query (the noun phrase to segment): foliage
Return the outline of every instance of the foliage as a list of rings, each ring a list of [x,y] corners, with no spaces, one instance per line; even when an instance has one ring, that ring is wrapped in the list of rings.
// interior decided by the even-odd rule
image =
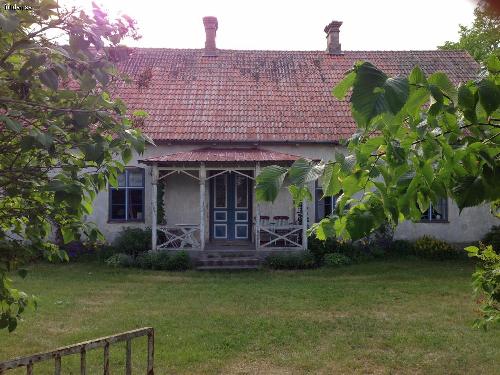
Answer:
[[[343,254],[337,253],[329,253],[331,254],[326,254],[324,257],[324,265],[328,267],[333,267],[338,266],[347,265],[351,264],[351,259],[347,256]]]
[[[162,183],[158,183],[157,186],[157,224],[160,225],[165,224],[166,221],[165,214],[164,198],[165,186],[164,182]]]
[[[466,50],[476,61],[481,62],[489,55],[493,53],[500,55],[500,15],[497,10],[486,0],[482,0],[478,4],[474,11],[475,18],[473,23],[470,27],[462,25],[459,26],[459,42],[446,41],[444,45],[438,47],[439,49],[448,50]]]
[[[499,252],[500,250],[500,225],[498,226],[492,226],[492,227],[488,233],[483,237],[482,242],[486,245],[490,245],[492,246],[494,251]]]
[[[310,237],[308,241],[308,249],[314,258],[317,265],[322,265],[325,255],[331,253],[336,252],[339,246],[339,243],[336,238],[332,237],[328,238],[325,240],[320,240],[315,237]]]
[[[391,243],[391,244],[389,248],[389,252],[388,253],[393,256],[407,256],[411,255],[415,253],[414,249],[414,245],[411,241],[403,240],[396,240]]]
[[[415,255],[424,258],[428,259],[441,260],[454,259],[458,257],[459,255],[458,251],[445,241],[439,240],[429,236],[424,236],[415,241],[413,248]]]
[[[139,253],[135,259],[134,266],[145,269],[177,271],[183,271],[191,268],[191,261],[189,255],[186,251],[181,251],[173,253],[170,253],[166,251],[149,251]]]
[[[491,245],[480,245],[480,247],[470,246],[465,249],[468,253],[469,257],[474,257],[480,261],[473,276],[473,285],[475,293],[482,299],[482,303],[480,311],[482,317],[475,321],[475,326],[486,328],[491,325],[500,323],[500,255],[495,251]]]
[[[308,198],[308,181],[320,178],[325,196],[338,196],[334,214],[313,225],[310,230],[319,239],[335,236],[339,238],[356,240],[370,235],[374,230],[387,223],[393,227],[406,220],[419,221],[431,202],[436,205],[441,197],[451,197],[461,210],[484,203],[490,203],[492,213],[500,217],[500,84],[500,59],[493,54],[485,59],[485,71],[475,80],[455,86],[445,73],[437,72],[428,76],[417,66],[406,76],[389,77],[369,62],[357,62],[343,80],[334,88],[333,93],[338,99],[345,99],[349,91],[352,114],[358,128],[347,142],[348,156],[336,152],[334,160],[320,161],[297,160],[289,169],[273,166],[264,168],[256,180],[257,199],[273,201],[280,187],[287,186],[291,192],[300,192],[301,198]],[[298,194],[291,194],[295,201]]]
[[[151,232],[149,229],[135,228],[129,228],[124,229],[117,237],[114,241],[113,245],[117,251],[131,255],[135,257],[140,253],[147,251],[151,248]]]
[[[54,256],[59,256],[58,245],[82,238],[90,240],[103,239],[96,226],[81,219],[92,211],[92,202],[98,191],[117,183],[117,176],[131,158],[133,149],[140,153],[144,150],[146,139],[134,125],[122,100],[112,97],[109,90],[115,83],[126,79],[116,71],[115,64],[126,53],[126,49],[118,45],[125,36],[137,37],[134,21],[126,16],[116,20],[109,20],[106,14],[96,6],[91,14],[61,7],[53,0],[27,0],[21,5],[30,6],[32,10],[0,10],[0,239],[19,239]],[[6,278],[4,266],[0,272],[0,300],[1,310],[11,318],[18,316],[10,310],[19,291],[14,290]],[[55,231],[58,244],[49,243],[48,236]]]
[[[316,265],[314,256],[308,251],[303,251],[295,253],[277,253],[269,255],[265,260],[265,263],[269,268],[274,269],[290,270],[299,269],[305,269],[314,268]]]
[[[131,256],[127,254],[121,253],[116,253],[107,259],[105,262],[108,266],[117,267],[121,266],[122,267],[130,267],[135,265],[134,258]]]

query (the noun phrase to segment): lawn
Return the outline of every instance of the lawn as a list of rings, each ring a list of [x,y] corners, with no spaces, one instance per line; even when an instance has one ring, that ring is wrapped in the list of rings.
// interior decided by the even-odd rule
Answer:
[[[432,262],[401,260],[369,263],[339,269],[279,272],[265,271],[230,273],[206,273],[196,272],[174,273],[128,269],[111,269],[98,264],[35,265],[27,278],[17,283],[21,288],[40,297],[39,310],[29,313],[14,333],[0,332],[0,360],[145,326],[153,326],[156,331],[155,374],[300,374],[304,373],[335,374],[345,373],[460,374],[498,374],[500,359],[500,330],[480,331],[471,327],[476,307],[470,288],[471,264],[457,262]],[[139,375],[145,367],[145,339],[134,342],[134,365]],[[112,374],[123,373],[123,347],[112,347]],[[63,359],[63,374],[78,373],[78,358]],[[103,355],[100,350],[89,356],[93,367],[88,374],[98,374]],[[49,367],[41,367],[35,374],[50,374]]]

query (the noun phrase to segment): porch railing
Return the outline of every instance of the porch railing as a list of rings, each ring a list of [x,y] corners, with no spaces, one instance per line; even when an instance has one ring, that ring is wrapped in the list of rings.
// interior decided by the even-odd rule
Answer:
[[[34,372],[34,365],[39,362],[53,360],[54,362],[54,375],[61,375],[61,367],[62,357],[75,354],[80,354],[80,375],[87,375],[86,355],[87,351],[99,348],[103,348],[103,375],[110,375],[110,366],[109,361],[110,345],[120,342],[126,341],[126,375],[132,375],[132,339],[143,336],[148,336],[147,353],[147,364],[146,375],[154,375],[153,363],[154,361],[154,329],[149,327],[139,329],[76,344],[59,348],[55,350],[23,357],[19,357],[8,361],[0,362],[0,374],[5,374],[7,370],[13,369],[25,366],[27,375],[32,375]]]
[[[158,236],[157,245],[157,249],[183,249],[187,248],[196,249],[200,248],[199,236],[200,232],[200,225],[196,224],[175,224],[177,225],[165,226],[158,226],[156,230],[164,234]]]
[[[301,249],[303,248],[302,233],[303,229],[303,225],[260,225],[260,232],[259,236],[260,240],[259,248],[270,249],[280,249],[284,248]]]

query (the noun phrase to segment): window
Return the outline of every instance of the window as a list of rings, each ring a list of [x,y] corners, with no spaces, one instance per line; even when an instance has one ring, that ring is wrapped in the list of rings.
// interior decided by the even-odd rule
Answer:
[[[144,221],[144,170],[139,168],[133,168],[125,170],[125,172],[118,176],[118,187],[114,188],[110,187],[110,220],[123,221]]]
[[[331,216],[333,213],[336,205],[336,201],[337,197],[326,197],[322,198],[323,194],[322,188],[321,188],[316,181],[315,196],[315,207],[316,215],[315,221],[318,222],[327,217]]]
[[[437,204],[435,205],[431,203],[430,204],[429,210],[423,213],[421,219],[422,222],[444,222],[448,220],[448,206],[446,198],[440,198]]]

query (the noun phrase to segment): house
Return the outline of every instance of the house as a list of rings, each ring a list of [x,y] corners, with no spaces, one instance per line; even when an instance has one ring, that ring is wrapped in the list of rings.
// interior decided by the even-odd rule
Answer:
[[[215,39],[219,21],[214,17],[204,17],[203,22],[206,33],[205,49],[134,48],[119,67],[133,79],[134,84],[120,84],[115,91],[133,109],[144,109],[148,114],[141,128],[156,142],[156,147],[149,145],[143,155],[136,155],[119,180],[119,188],[98,194],[91,218],[110,241],[125,227],[152,227],[154,246],[159,249],[189,249],[193,251],[222,248],[249,248],[264,252],[279,249],[307,249],[306,229],[308,225],[330,214],[335,204],[335,198],[322,199],[321,186],[311,186],[315,199],[295,208],[287,191],[283,190],[273,204],[255,202],[254,180],[260,169],[270,164],[289,165],[299,158],[331,159],[336,151],[347,152],[338,142],[347,138],[356,130],[348,103],[332,98],[331,90],[357,60],[369,61],[391,75],[407,73],[417,64],[428,74],[438,71],[446,72],[455,84],[474,78],[479,67],[465,51],[343,51],[339,39],[340,22],[334,21],[325,28],[327,43],[325,51],[247,51],[217,49]],[[497,221],[484,206],[465,209],[460,216],[457,207],[450,199],[443,199],[437,207],[430,207],[420,223],[403,223],[396,230],[395,237],[412,239],[428,234],[452,242],[463,243],[479,239]]]

